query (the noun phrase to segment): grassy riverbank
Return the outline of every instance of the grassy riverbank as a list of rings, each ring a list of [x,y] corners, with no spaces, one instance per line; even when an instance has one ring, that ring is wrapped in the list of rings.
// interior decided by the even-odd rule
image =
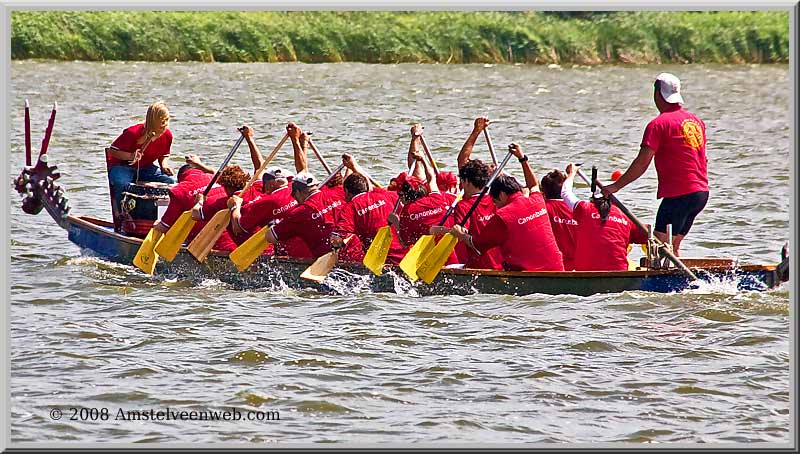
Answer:
[[[12,14],[12,59],[37,58],[71,60],[221,61],[225,62],[282,61],[327,62],[353,61],[375,63],[416,62],[434,63],[569,63],[590,64],[613,63],[787,63],[789,56],[789,20],[787,12],[627,12],[578,15],[529,12],[153,12],[127,11],[89,12],[42,12],[16,11]]]

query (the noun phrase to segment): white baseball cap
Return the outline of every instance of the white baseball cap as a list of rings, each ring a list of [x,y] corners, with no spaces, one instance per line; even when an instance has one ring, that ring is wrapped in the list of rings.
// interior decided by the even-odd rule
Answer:
[[[268,181],[275,179],[281,179],[286,180],[293,175],[278,166],[274,166],[267,169],[264,173],[263,180]]]
[[[660,91],[662,96],[667,103],[674,104],[683,104],[684,101],[680,93],[680,86],[681,84],[679,78],[672,74],[668,73],[661,73],[656,77],[656,81],[660,81]]]
[[[311,173],[306,171],[300,172],[292,178],[292,186],[293,190],[302,190],[318,185],[318,181],[316,179]]]

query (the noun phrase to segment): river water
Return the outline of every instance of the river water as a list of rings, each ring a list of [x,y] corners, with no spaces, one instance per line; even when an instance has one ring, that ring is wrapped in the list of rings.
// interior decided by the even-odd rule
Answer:
[[[656,442],[661,443],[790,442],[790,298],[788,286],[764,292],[737,292],[733,283],[721,283],[678,294],[626,293],[587,297],[534,295],[523,297],[488,295],[422,297],[363,293],[324,294],[308,289],[234,290],[215,280],[192,282],[145,276],[134,268],[86,257],[46,215],[24,215],[17,192],[10,191],[10,274],[11,438],[13,442],[54,442],[413,443],[417,442],[532,443]],[[778,263],[780,248],[790,235],[790,87],[788,66],[712,66],[563,67],[487,65],[109,63],[14,61],[12,65],[10,180],[24,164],[23,104],[31,101],[34,150],[38,149],[54,99],[59,105],[49,156],[59,167],[74,213],[110,218],[102,149],[126,127],[143,118],[147,104],[160,97],[171,107],[175,157],[198,152],[215,168],[237,138],[235,127],[244,122],[256,128],[256,140],[266,152],[279,141],[289,120],[314,133],[314,141],[333,164],[339,152],[350,152],[382,183],[402,169],[411,122],[421,121],[436,160],[447,170],[455,169],[455,156],[478,114],[501,120],[490,128],[498,153],[511,141],[519,142],[539,176],[572,160],[598,166],[602,180],[634,159],[645,124],[658,113],[652,103],[652,80],[662,70],[681,76],[686,106],[707,123],[711,198],[683,246],[683,256],[734,256],[744,263]],[[280,421],[134,421],[118,418],[131,410],[278,412]],[[657,205],[654,168],[617,195],[646,222],[653,222]],[[480,138],[474,155],[488,160],[486,144]],[[290,146],[276,160],[292,169]],[[251,167],[244,147],[233,161]],[[61,420],[50,417],[56,408],[63,412]]]

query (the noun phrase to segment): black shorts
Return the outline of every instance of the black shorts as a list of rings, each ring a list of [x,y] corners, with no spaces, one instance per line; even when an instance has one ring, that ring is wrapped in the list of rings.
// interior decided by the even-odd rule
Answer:
[[[672,224],[672,235],[678,235],[685,236],[689,231],[693,224],[695,217],[703,210],[707,203],[709,196],[709,191],[700,191],[680,196],[663,199],[657,213],[655,227],[656,232],[667,233],[667,225]]]

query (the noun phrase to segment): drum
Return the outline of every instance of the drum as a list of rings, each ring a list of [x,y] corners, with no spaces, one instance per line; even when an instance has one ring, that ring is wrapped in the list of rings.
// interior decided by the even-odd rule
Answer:
[[[122,229],[125,234],[144,237],[152,227],[155,221],[161,217],[169,204],[169,184],[156,182],[149,182],[145,183],[131,183],[124,189],[121,204],[123,215]]]

